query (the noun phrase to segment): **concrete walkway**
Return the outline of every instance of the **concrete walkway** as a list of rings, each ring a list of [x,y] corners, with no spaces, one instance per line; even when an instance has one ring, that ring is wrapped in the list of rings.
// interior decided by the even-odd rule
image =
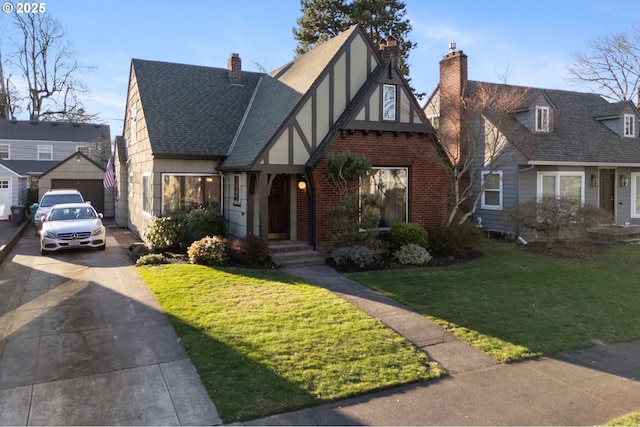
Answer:
[[[597,425],[640,408],[640,342],[598,347],[586,350],[569,352],[519,363],[501,364],[465,343],[461,342],[434,323],[392,300],[340,275],[330,268],[319,266],[289,269],[288,273],[324,287],[336,293],[406,337],[449,371],[450,375],[439,380],[396,388],[390,390],[320,406],[254,420],[245,425]]]

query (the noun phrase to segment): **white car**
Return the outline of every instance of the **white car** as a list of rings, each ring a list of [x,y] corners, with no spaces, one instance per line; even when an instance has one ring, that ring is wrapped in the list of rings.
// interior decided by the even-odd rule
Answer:
[[[54,205],[43,219],[40,235],[40,248],[42,254],[65,249],[88,248],[96,248],[103,251],[106,247],[106,230],[102,222],[102,214],[98,214],[92,206],[85,203],[67,203]]]

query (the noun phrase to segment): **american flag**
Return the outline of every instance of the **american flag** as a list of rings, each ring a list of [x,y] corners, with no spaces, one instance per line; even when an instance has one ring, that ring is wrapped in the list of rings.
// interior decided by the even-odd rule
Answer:
[[[110,158],[107,165],[105,175],[103,182],[104,188],[115,187],[116,183],[116,179],[114,167],[111,158]]]

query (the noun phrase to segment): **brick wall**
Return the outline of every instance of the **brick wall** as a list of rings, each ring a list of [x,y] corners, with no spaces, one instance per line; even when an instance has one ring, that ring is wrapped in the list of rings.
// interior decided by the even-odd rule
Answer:
[[[352,134],[338,137],[328,154],[349,151],[363,154],[368,158],[373,166],[400,167],[409,167],[409,221],[423,226],[429,231],[433,231],[442,224],[446,217],[448,205],[449,182],[441,160],[433,142],[423,135],[386,132],[379,134],[375,132],[355,132]],[[327,207],[338,205],[339,197],[326,179],[326,164],[324,160],[312,171],[316,194],[316,244],[319,249],[327,249],[329,242]]]

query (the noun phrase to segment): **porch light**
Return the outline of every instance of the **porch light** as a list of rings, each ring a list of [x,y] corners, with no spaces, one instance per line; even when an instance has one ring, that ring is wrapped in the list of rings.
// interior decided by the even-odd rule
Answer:
[[[305,191],[307,187],[306,182],[304,179],[300,179],[302,180],[299,180],[297,186],[299,190]]]
[[[621,174],[620,177],[620,186],[625,187],[629,185],[629,178],[625,175]]]
[[[591,186],[594,187],[598,187],[598,176],[596,174],[592,174],[591,177]]]

